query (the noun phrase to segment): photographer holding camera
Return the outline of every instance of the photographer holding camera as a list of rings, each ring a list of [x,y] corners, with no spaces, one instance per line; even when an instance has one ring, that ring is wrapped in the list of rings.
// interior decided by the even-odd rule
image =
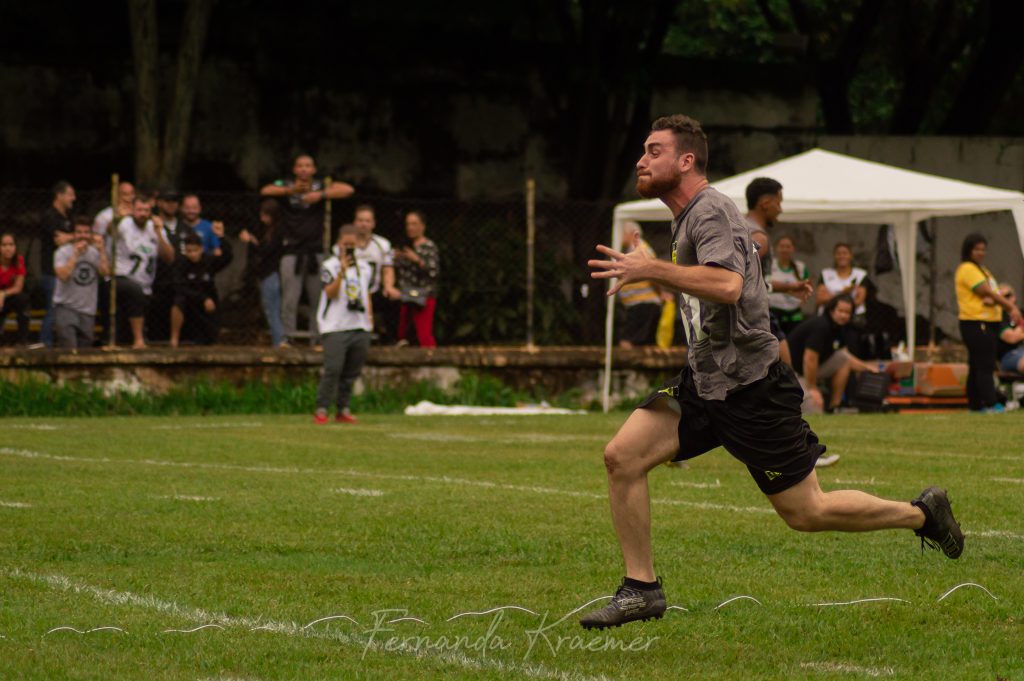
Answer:
[[[372,327],[372,308],[369,291],[373,276],[372,268],[356,259],[357,229],[348,224],[341,227],[338,238],[337,254],[325,260],[321,268],[321,281],[323,286],[317,310],[317,320],[323,344],[324,367],[318,390],[314,424],[328,424],[327,410],[333,400],[336,406],[335,423],[355,423],[356,419],[350,413],[349,402],[355,380],[359,377],[369,351]]]

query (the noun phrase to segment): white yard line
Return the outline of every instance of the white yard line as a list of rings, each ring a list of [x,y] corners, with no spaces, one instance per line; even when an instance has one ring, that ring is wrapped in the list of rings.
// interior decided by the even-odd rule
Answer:
[[[18,502],[4,501],[0,500],[0,507],[11,508],[20,508],[18,509],[31,508],[33,505],[26,503],[22,502]]]
[[[70,462],[113,464],[118,465],[131,464],[163,467],[239,471],[278,474],[295,474],[330,475],[385,480],[431,483],[534,493],[573,498],[607,499],[607,494],[550,488],[539,486],[519,485],[441,476],[427,476],[375,473],[343,469],[314,469],[287,467],[253,466],[144,459],[139,460],[125,459],[112,459],[104,457],[80,457],[49,454],[35,451],[2,447],[0,454],[26,458]],[[655,504],[712,510],[722,510],[749,513],[774,514],[774,510],[766,507],[755,507],[661,498],[651,500]]]
[[[1020,540],[1024,540],[1024,534],[1015,533],[1002,530],[980,530],[978,531],[966,531],[965,534],[972,537],[995,538],[1011,539]]]
[[[177,495],[166,495],[154,497],[158,499],[182,501],[197,502],[218,501],[219,499],[215,497],[175,494]]]
[[[368,649],[385,654],[394,652],[420,658],[434,658],[468,670],[495,670],[504,675],[517,675],[533,678],[563,681],[607,681],[607,676],[589,677],[576,672],[556,670],[539,663],[503,661],[487,657],[473,658],[459,652],[426,648],[411,648],[405,645],[388,647],[359,635],[327,629],[318,630],[306,629],[294,622],[277,621],[264,617],[237,617],[184,605],[152,596],[104,588],[77,581],[62,575],[32,573],[15,569],[0,572],[13,579],[44,585],[61,591],[87,595],[104,604],[122,607],[137,607],[205,624],[215,624],[223,627],[265,631],[288,636],[327,639],[364,650]]]
[[[1024,478],[995,477],[990,478],[990,480],[996,482],[1001,482],[1017,484],[1024,484]]]
[[[260,422],[228,422],[226,423],[209,423],[162,425],[151,426],[151,430],[182,430],[205,429],[249,428],[260,427],[264,425]]]
[[[380,490],[372,489],[335,488],[330,491],[337,493],[355,496],[375,497],[379,497],[383,496],[384,492]]]

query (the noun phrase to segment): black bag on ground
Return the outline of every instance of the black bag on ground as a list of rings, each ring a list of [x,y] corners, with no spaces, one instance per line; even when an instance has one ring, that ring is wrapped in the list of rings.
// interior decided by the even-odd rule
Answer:
[[[861,412],[876,412],[885,410],[884,399],[888,394],[890,383],[889,375],[885,373],[870,373],[864,372],[858,375],[853,401],[853,405]]]

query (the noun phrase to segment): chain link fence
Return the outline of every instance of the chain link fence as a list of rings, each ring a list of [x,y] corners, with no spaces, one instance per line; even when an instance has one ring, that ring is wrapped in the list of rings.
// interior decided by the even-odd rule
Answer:
[[[439,345],[496,344],[523,344],[527,335],[527,214],[525,198],[496,201],[421,200],[393,197],[357,195],[347,200],[331,202],[331,244],[342,224],[352,222],[355,208],[364,203],[374,207],[377,233],[397,246],[407,244],[405,217],[412,210],[421,212],[426,221],[426,236],[437,244],[441,258],[434,332]],[[614,202],[542,201],[536,203],[534,334],[537,345],[601,344],[604,339],[604,285],[592,285],[586,265],[595,244],[607,242]],[[199,192],[203,219],[222,222],[233,253],[232,262],[215,276],[218,299],[216,343],[232,345],[270,345],[270,334],[261,303],[260,289],[247,247],[238,237],[244,229],[259,234],[259,195],[249,192]],[[12,232],[27,269],[25,288],[29,298],[30,333],[27,343],[37,343],[47,300],[40,282],[41,222],[54,197],[45,189],[0,189],[0,232]],[[111,204],[109,189],[77,189],[73,214],[91,218]],[[168,340],[171,323],[166,303],[157,315],[151,299],[143,330],[148,343],[160,345]],[[398,303],[382,302],[382,342],[394,342]],[[304,331],[317,302],[302,292],[296,328]],[[103,300],[96,315],[96,345],[108,345],[109,335]],[[3,344],[15,342],[17,324],[14,313],[5,313]],[[191,335],[187,318],[181,343],[206,342]],[[118,345],[131,344],[131,334],[122,327],[116,340]],[[292,342],[306,343],[309,335],[297,332]],[[100,285],[99,299],[109,295],[109,286]]]

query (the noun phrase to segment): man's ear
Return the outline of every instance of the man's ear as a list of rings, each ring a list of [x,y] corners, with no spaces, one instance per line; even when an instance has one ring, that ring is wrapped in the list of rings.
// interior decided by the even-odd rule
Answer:
[[[686,172],[693,169],[695,164],[695,154],[691,152],[685,152],[680,154],[677,162],[679,170],[682,172]]]

